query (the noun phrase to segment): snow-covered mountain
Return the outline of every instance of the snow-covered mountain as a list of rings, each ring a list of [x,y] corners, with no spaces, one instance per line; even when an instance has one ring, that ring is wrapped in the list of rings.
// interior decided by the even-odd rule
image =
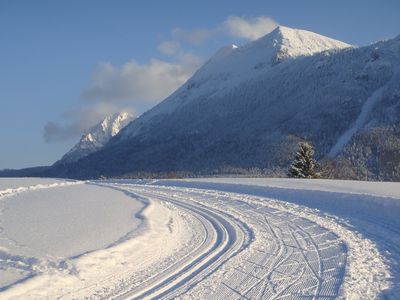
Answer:
[[[289,27],[279,26],[269,34],[257,40],[242,46],[231,45],[223,47],[219,50],[180,88],[163,102],[145,114],[138,120],[131,125],[120,137],[123,139],[135,136],[143,123],[147,122],[156,115],[162,115],[170,113],[191,102],[195,102],[200,98],[206,99],[209,98],[222,97],[228,94],[241,84],[261,77],[266,73],[272,72],[276,69],[275,66],[286,60],[293,60],[296,58],[309,56],[326,51],[334,51],[342,49],[351,48],[352,46],[342,42],[308,31],[288,28]]]
[[[284,174],[299,141],[308,140],[315,145],[318,158],[332,160],[341,166],[332,169],[335,176],[392,180],[400,178],[400,74],[400,37],[359,48],[308,31],[279,27],[271,33],[244,46],[230,46],[222,48],[201,67],[189,80],[170,96],[127,126],[107,143],[105,147],[81,160],[67,169],[53,169],[51,174],[72,177],[97,177],[101,175],[121,175],[126,173],[181,171],[208,173],[217,170],[261,168]]]
[[[113,137],[118,134],[120,130],[133,120],[133,116],[126,112],[118,113],[106,116],[103,120],[96,125],[92,127],[86,132],[82,136],[79,142],[62,157],[56,164],[67,164],[78,161],[80,159],[90,154],[99,150]]]

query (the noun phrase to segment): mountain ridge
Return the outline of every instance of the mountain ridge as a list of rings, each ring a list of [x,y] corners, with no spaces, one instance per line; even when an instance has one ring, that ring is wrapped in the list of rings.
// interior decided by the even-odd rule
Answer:
[[[230,89],[244,81],[251,80],[254,76],[258,76],[260,72],[272,67],[288,58],[293,58],[301,56],[309,56],[316,53],[327,51],[333,51],[354,47],[350,45],[309,31],[287,28],[289,27],[279,26],[272,32],[256,40],[242,46],[231,45],[220,48],[203,66],[199,68],[192,77],[172,94],[159,104],[145,113],[137,120],[133,126],[140,125],[142,120],[157,113],[157,109],[163,114],[170,112],[178,106],[186,104],[185,99],[196,97],[192,92],[197,90],[198,94],[203,97],[207,97],[211,94],[220,93]],[[132,137],[136,129],[132,128],[131,133],[129,133],[130,129],[126,128],[119,137],[122,139]],[[320,47],[310,46],[310,39],[317,39],[316,43]],[[303,47],[299,46],[299,39],[303,42]],[[293,43],[289,42],[290,38],[294,39]]]
[[[314,144],[317,158],[326,166],[330,177],[351,179],[400,180],[400,155],[400,82],[397,72],[400,55],[400,37],[363,47],[356,47],[306,31],[281,27],[260,39],[240,47],[231,46],[216,52],[189,80],[163,101],[137,118],[115,136],[101,149],[76,162],[64,167],[55,166],[42,174],[49,176],[84,178],[97,178],[101,176],[139,176],[144,173],[182,172],[190,174],[209,174],[242,170],[258,169],[275,176],[284,176],[299,142],[306,140]],[[327,155],[342,136],[356,124],[368,100],[378,89],[382,90],[350,137],[332,158]],[[282,40],[277,40],[282,33]]]

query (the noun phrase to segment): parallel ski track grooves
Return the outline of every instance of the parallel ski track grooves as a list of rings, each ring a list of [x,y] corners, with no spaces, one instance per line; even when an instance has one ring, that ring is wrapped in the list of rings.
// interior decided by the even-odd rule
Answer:
[[[203,220],[203,225],[213,228],[215,236],[214,244],[205,252],[176,271],[171,267],[164,271],[165,276],[161,276],[154,277],[141,284],[147,287],[141,291],[140,288],[132,290],[118,297],[123,299],[127,298],[134,299],[158,299],[164,297],[172,292],[177,293],[181,287],[186,291],[188,284],[191,288],[195,283],[200,281],[197,277],[203,279],[220,267],[224,262],[247,246],[250,243],[248,229],[242,224],[227,215],[208,208],[190,204],[177,200],[177,197],[169,197],[141,190],[126,188],[129,191],[139,195],[145,197],[171,203],[182,208],[192,214]],[[208,222],[209,226],[205,225],[204,221]],[[180,260],[177,264],[183,263]]]
[[[269,223],[268,218],[264,217],[267,227],[270,231],[275,241],[277,246],[276,255],[272,261],[272,264],[268,268],[266,273],[257,281],[249,287],[243,292],[243,295],[247,295],[256,287],[264,282],[269,284],[271,281],[271,277],[272,273],[287,261],[292,253],[289,251],[285,253],[285,248],[281,238],[279,238],[276,232]],[[262,293],[258,293],[254,296],[259,296],[263,294],[262,292],[267,287],[265,286],[259,290]],[[267,255],[263,260],[267,260],[268,259]]]
[[[320,251],[325,245],[334,249],[341,249],[340,243],[336,244],[337,237],[329,231],[318,232],[318,228],[323,228],[310,221],[274,208],[262,207],[248,203],[241,198],[229,193],[210,191],[200,191],[195,189],[185,188],[181,190],[170,190],[174,195],[175,199],[181,195],[187,193],[187,197],[196,197],[192,201],[198,205],[204,201],[198,201],[197,196],[215,199],[212,209],[219,210],[218,203],[222,199],[229,199],[234,213],[246,218],[251,217],[256,223],[269,231],[270,241],[273,241],[272,248],[273,253],[267,253],[249,258],[255,258],[255,262],[246,260],[238,270],[234,268],[237,272],[232,274],[223,281],[213,297],[217,299],[261,299],[300,298],[305,297],[311,299],[321,298],[326,299],[331,299],[337,291],[337,281],[342,278],[331,277],[325,273]],[[325,254],[324,259],[333,260],[338,264],[341,260],[340,256]],[[154,193],[164,192],[168,194],[168,187],[155,187],[150,187]],[[273,277],[282,272],[282,268],[289,271],[288,276],[279,279]],[[320,237],[326,234],[332,235],[327,241],[321,243]],[[306,295],[302,293],[296,295],[296,291],[307,291]],[[314,231],[313,235],[306,231],[309,230]],[[320,242],[316,242],[313,238],[318,238]]]

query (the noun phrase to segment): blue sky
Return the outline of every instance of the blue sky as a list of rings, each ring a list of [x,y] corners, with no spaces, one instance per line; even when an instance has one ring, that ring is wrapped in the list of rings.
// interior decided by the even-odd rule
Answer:
[[[230,43],[242,44],[268,31],[276,23],[291,27],[309,30],[356,45],[365,45],[400,34],[400,1],[320,1],[295,0],[267,1],[118,1],[40,1],[0,0],[0,134],[1,138],[0,157],[0,168],[16,168],[52,164],[76,142],[82,130],[95,123],[105,113],[126,109],[138,115],[161,100],[187,79],[202,62],[220,47]]]

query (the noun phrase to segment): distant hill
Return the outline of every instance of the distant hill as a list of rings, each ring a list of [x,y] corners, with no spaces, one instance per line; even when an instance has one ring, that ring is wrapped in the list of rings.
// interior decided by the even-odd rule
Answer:
[[[0,170],[0,177],[41,177],[45,176],[44,172],[49,170],[52,167],[48,166],[41,166],[37,167],[33,167],[21,169],[8,169]]]

